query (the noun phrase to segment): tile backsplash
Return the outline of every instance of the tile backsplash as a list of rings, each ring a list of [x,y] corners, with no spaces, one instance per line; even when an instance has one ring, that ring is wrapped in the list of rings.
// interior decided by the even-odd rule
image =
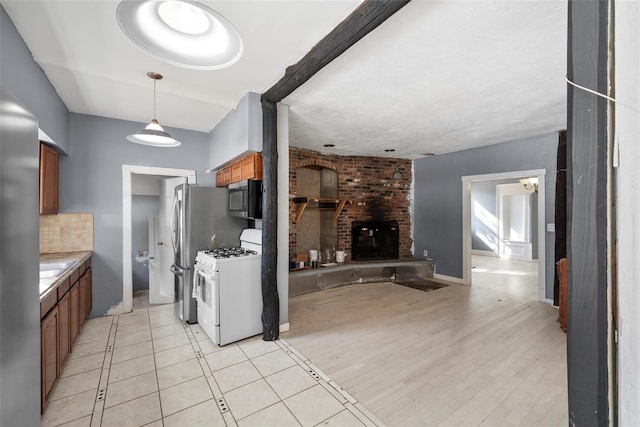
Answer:
[[[53,253],[92,250],[94,249],[93,234],[93,214],[89,213],[65,213],[56,215],[44,215],[40,216],[40,253]]]

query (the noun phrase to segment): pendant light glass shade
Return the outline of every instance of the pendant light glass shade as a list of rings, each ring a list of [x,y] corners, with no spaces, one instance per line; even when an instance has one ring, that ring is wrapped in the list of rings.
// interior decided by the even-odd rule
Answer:
[[[127,136],[127,139],[131,142],[150,146],[161,147],[176,147],[181,145],[180,142],[171,137],[172,136],[161,127],[156,119],[153,119],[145,128],[134,134]]]
[[[169,133],[164,130],[155,117],[156,115],[156,81],[162,79],[162,75],[152,72],[148,72],[146,75],[154,80],[154,117],[146,127],[138,132],[127,136],[127,140],[134,143],[150,146],[159,147],[176,147],[182,145],[179,141],[173,138]]]

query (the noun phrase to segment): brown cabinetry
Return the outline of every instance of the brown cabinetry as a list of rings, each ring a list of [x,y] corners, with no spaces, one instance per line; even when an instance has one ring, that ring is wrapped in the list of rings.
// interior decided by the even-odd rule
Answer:
[[[58,308],[58,372],[61,373],[63,364],[65,361],[67,356],[71,349],[70,312],[70,295],[68,292],[59,300],[57,310]]]
[[[262,164],[261,153],[254,153],[243,158],[220,170],[216,174],[216,187],[223,187],[242,180],[262,180]]]
[[[92,305],[92,279],[90,258],[77,267],[60,283],[42,299],[40,304],[41,312],[41,387],[42,411],[44,411],[46,400],[56,380],[60,376],[63,365],[84,322],[88,318]]]
[[[76,338],[78,334],[79,318],[79,301],[80,303],[79,294],[79,286],[77,282],[71,287],[71,289],[69,293],[70,297],[70,340],[71,346]]]
[[[41,320],[41,378],[42,384],[41,393],[42,405],[43,411],[46,402],[46,398],[51,390],[58,375],[58,348],[57,350],[58,338],[57,334],[58,326],[58,310],[56,306]]]
[[[242,165],[240,161],[236,162],[231,165],[231,182],[237,182],[241,180],[242,180]]]
[[[40,214],[45,215],[58,214],[58,154],[56,150],[42,143],[40,145],[40,195],[39,200]]]
[[[260,153],[255,153],[240,160],[242,173],[241,178],[242,180],[253,179],[262,180],[262,161]]]
[[[85,318],[88,319],[92,308],[92,271],[90,267],[89,265],[85,273],[86,277],[86,307]]]

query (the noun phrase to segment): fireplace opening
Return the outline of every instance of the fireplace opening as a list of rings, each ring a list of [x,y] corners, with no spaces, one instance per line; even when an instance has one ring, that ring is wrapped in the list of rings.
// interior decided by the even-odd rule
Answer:
[[[399,234],[397,221],[392,220],[390,221],[354,221],[352,224],[352,260],[356,261],[377,260],[398,259]]]

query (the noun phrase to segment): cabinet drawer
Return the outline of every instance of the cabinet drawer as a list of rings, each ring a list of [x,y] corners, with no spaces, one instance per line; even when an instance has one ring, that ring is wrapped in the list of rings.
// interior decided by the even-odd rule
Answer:
[[[82,265],[80,268],[77,268],[71,273],[70,278],[70,285],[72,285],[77,282],[81,274]]]
[[[40,316],[42,320],[45,316],[56,304],[58,299],[57,296],[57,292],[53,289],[40,303]]]
[[[64,282],[59,285],[57,289],[57,299],[60,300],[68,291],[70,287],[70,277],[67,277],[64,281]]]

